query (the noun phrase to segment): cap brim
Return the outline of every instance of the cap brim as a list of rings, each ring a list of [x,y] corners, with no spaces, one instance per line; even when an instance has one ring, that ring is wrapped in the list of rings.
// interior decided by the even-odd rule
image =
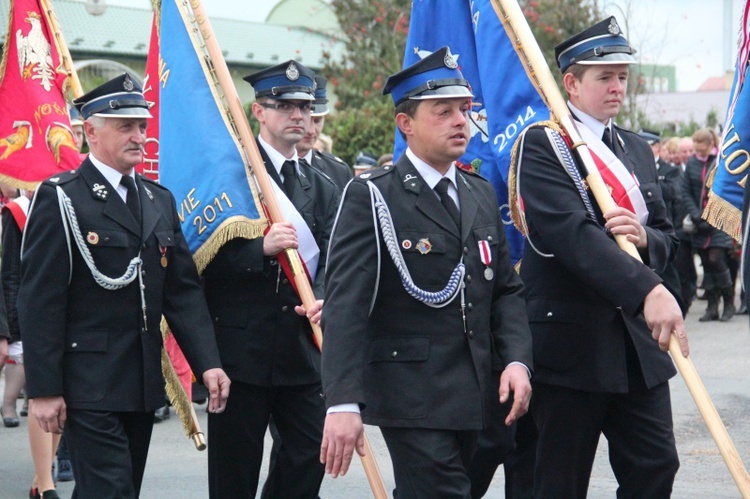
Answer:
[[[475,97],[467,87],[459,85],[451,85],[429,90],[427,90],[415,96],[409,97],[409,100],[424,100],[435,99],[458,98],[471,98]]]
[[[576,64],[587,65],[604,65],[627,64],[636,64],[637,62],[632,55],[624,53],[615,53],[597,57],[592,57],[592,58],[576,62]]]
[[[311,101],[316,100],[312,94],[304,92],[289,92],[276,95],[267,95],[266,97],[278,100],[304,100]]]
[[[329,114],[329,109],[327,105],[325,104],[314,104],[313,107],[311,115],[314,117],[323,116]]]
[[[98,113],[91,115],[106,118],[154,118],[147,109],[138,107],[129,108],[111,109],[106,112]]]

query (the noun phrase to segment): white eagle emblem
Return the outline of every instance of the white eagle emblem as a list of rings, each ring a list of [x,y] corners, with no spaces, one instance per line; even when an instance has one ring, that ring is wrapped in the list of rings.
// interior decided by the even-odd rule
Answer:
[[[27,36],[23,36],[21,29],[17,30],[16,34],[17,52],[20,72],[23,79],[31,78],[39,81],[46,91],[51,90],[55,73],[53,66],[50,43],[46,38],[42,28],[40,15],[35,12],[29,12],[25,20],[32,26]]]

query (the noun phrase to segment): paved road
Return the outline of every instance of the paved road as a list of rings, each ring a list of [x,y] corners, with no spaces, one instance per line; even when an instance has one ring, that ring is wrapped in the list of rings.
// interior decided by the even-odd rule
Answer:
[[[727,323],[701,323],[697,321],[706,302],[697,302],[687,320],[691,344],[691,357],[741,456],[750,464],[750,330],[747,316],[739,316]],[[671,381],[677,445],[682,465],[674,487],[674,498],[736,498],[740,495],[679,374]],[[206,453],[196,451],[184,436],[178,420],[174,417],[155,426],[142,494],[143,499],[166,497],[207,498]],[[14,429],[0,428],[0,499],[22,498],[27,496],[33,473],[27,438],[27,422],[24,417],[21,426]],[[364,498],[372,497],[361,465],[357,461],[346,477],[335,479],[326,478],[320,494],[322,498]],[[589,495],[593,499],[615,497],[616,482],[609,468],[606,451],[606,440],[602,438],[593,472]],[[388,490],[392,490],[393,480],[387,451],[377,428],[368,428],[368,434]],[[502,471],[498,471],[487,498],[503,498]],[[72,494],[72,483],[61,483],[58,488],[61,497],[66,498]],[[204,406],[196,406],[202,423],[206,427]],[[265,466],[260,476],[265,477]],[[4,383],[0,377],[0,389]]]

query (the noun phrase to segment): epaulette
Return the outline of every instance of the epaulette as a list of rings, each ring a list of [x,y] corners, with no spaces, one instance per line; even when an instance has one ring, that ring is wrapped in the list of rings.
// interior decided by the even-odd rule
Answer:
[[[72,170],[60,173],[47,179],[42,183],[51,186],[62,185],[78,177],[77,170]]]
[[[314,152],[320,156],[334,161],[346,166],[349,167],[349,166],[344,160],[339,157],[329,153],[323,151],[315,150]]]
[[[377,167],[366,171],[354,178],[360,178],[366,181],[369,180],[373,180],[384,176],[396,170],[396,168],[392,166],[386,166],[382,167]]]

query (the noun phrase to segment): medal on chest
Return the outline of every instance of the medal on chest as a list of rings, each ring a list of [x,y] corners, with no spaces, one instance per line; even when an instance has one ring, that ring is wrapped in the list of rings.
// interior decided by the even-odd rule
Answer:
[[[168,264],[168,260],[166,255],[167,249],[165,246],[160,245],[159,248],[161,254],[160,263],[163,268],[166,268]]]
[[[478,243],[479,251],[481,262],[485,265],[485,269],[483,274],[485,279],[488,281],[492,280],[494,276],[494,271],[490,267],[492,259],[489,242],[486,240],[480,240]]]

